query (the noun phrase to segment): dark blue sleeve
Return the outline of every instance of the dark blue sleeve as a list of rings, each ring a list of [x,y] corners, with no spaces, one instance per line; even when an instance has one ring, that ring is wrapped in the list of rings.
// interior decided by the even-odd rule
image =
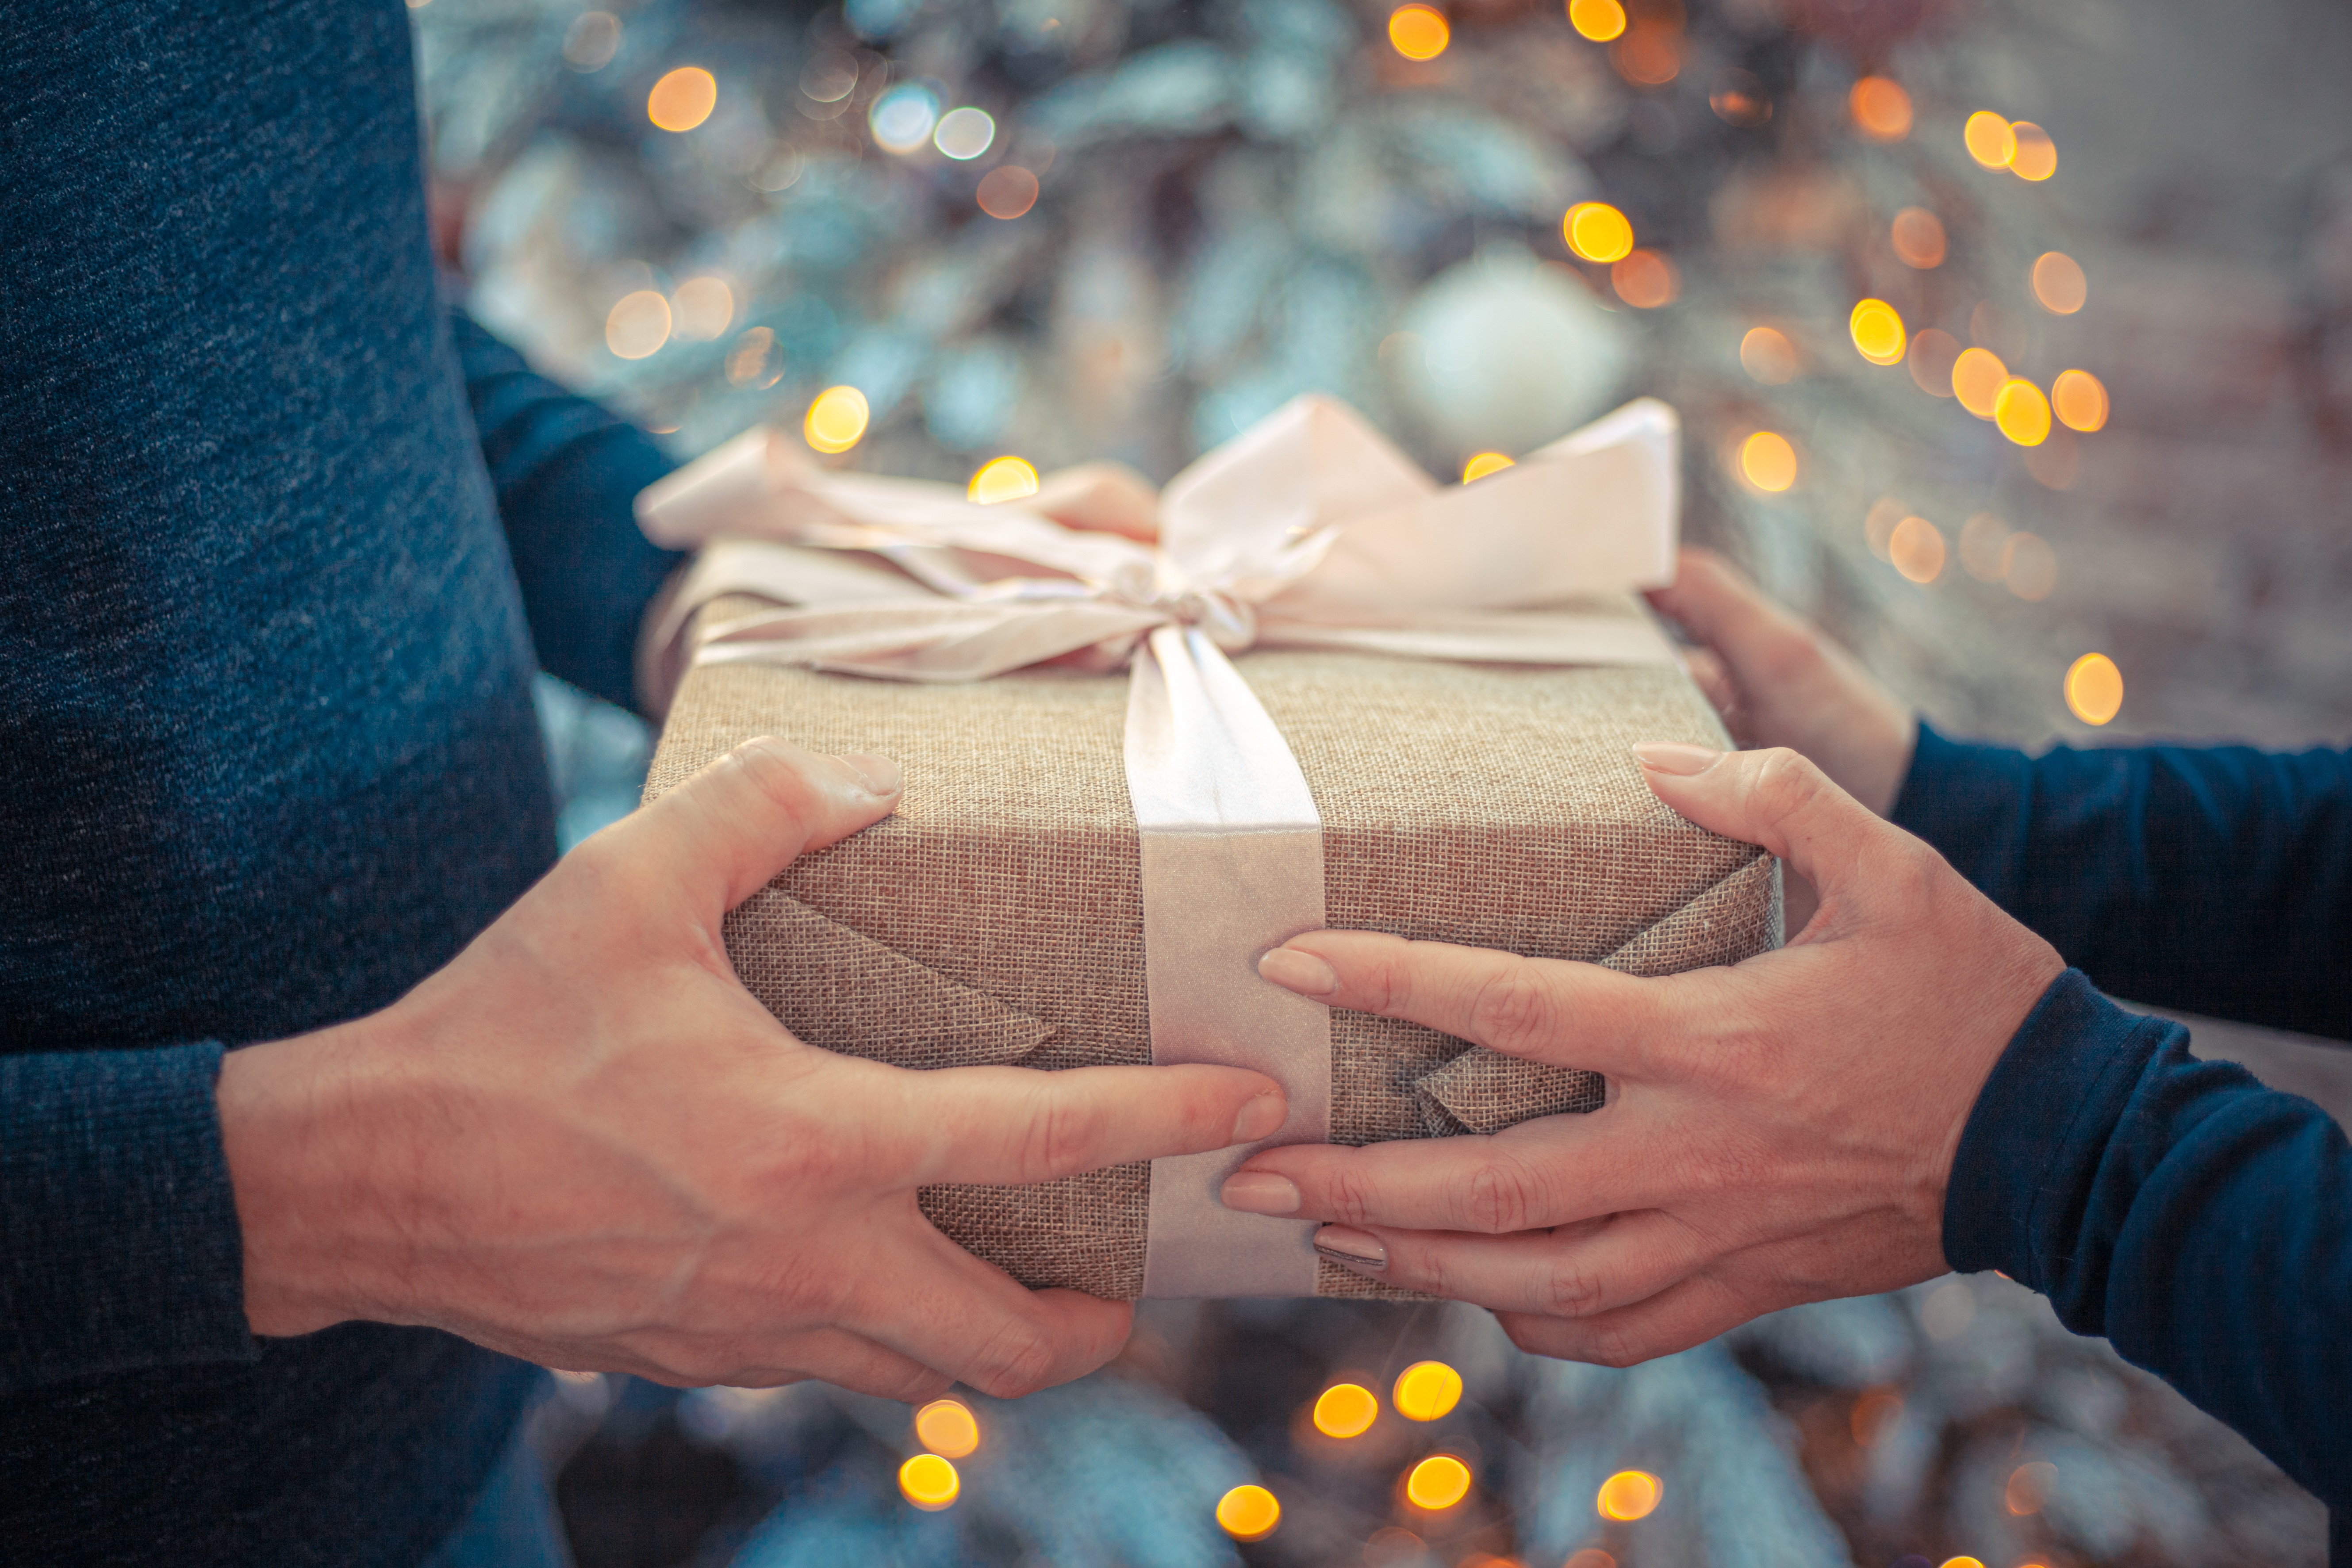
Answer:
[[[1937,847],[1960,872],[2109,993],[2156,1005],[2340,1038],[2352,1035],[2352,753],[2324,750],[2281,755],[2242,747],[2057,749],[2037,758],[2006,748],[1954,742],[1924,725],[1893,819]]]
[[[2071,1330],[2108,1336],[2117,1351],[2242,1433],[2307,1489],[2340,1511],[2352,1502],[2352,1152],[2336,1122],[2309,1100],[2264,1089],[2240,1067],[2190,1058],[2188,1030],[2168,1020],[2127,1013],[2102,996],[2078,970],[2055,980],[2006,1049],[1975,1105],[1957,1153],[1943,1220],[1946,1259],[1963,1271],[1996,1268],[2047,1296]]]
[[[222,1049],[210,1043],[166,1048],[0,1056],[0,1394],[84,1375],[184,1363],[253,1360],[258,1352],[244,1314],[241,1241],[214,1100]]]
[[[637,528],[632,506],[635,493],[676,467],[646,433],[531,371],[520,355],[458,310],[450,310],[452,332],[541,667],[574,685],[624,707],[633,705],[633,653],[643,613],[681,556],[651,545]]]

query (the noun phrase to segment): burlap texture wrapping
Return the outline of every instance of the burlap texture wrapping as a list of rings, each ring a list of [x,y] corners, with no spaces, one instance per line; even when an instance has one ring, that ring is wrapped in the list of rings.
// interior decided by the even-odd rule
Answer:
[[[1137,839],[1121,762],[1127,679],[1043,669],[972,684],[926,686],[738,663],[692,668],[676,698],[646,784],[650,799],[742,741],[772,733],[821,752],[877,752],[901,761],[908,790],[894,817],[794,865],[728,919],[728,946],[742,981],[796,1036],[818,1046],[913,1068],[1010,1062],[1042,1068],[1150,1061]],[[1550,668],[1440,664],[1356,654],[1255,651],[1235,661],[1297,755],[1323,819],[1328,923],[1594,962],[1645,975],[1740,960],[1779,942],[1778,864],[1749,847],[1694,828],[1654,800],[1627,749],[1640,740],[1727,743],[1711,709],[1681,672],[1663,667]],[[1349,1012],[1333,1013],[1333,1140],[1348,1143],[1497,1130],[1534,1116],[1597,1108],[1601,1079],[1501,1056],[1421,1026]],[[929,1188],[923,1208],[945,1233],[1023,1281],[1128,1300],[1141,1293],[1150,1167],[1141,1163],[1039,1186]],[[1318,1294],[1375,1296],[1386,1288],[1325,1263]],[[719,618],[751,606],[739,599],[704,611]]]

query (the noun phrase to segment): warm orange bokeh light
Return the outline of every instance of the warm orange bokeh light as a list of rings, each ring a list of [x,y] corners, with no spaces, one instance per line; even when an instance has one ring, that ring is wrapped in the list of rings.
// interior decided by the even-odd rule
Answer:
[[[1891,305],[1882,300],[1865,299],[1855,306],[1850,316],[1850,332],[1857,351],[1874,364],[1891,365],[1902,363],[1907,342],[1906,331],[1900,313]]]
[[[1360,1436],[1372,1426],[1380,1411],[1376,1394],[1360,1384],[1344,1383],[1332,1385],[1320,1394],[1313,1406],[1312,1422],[1318,1431],[1329,1437],[1347,1439]]]
[[[1036,494],[1039,488],[1039,476],[1034,466],[1019,457],[1007,455],[992,459],[974,473],[968,484],[968,500],[985,505],[1022,499]]]
[[[1441,1362],[1426,1361],[1409,1365],[1397,1378],[1391,1401],[1399,1413],[1412,1420],[1425,1422],[1438,1420],[1456,1408],[1464,1392],[1463,1379],[1454,1368]]]
[[[1432,5],[1410,3],[1394,10],[1389,18],[1388,34],[1392,46],[1405,58],[1421,62],[1434,58],[1444,52],[1450,42],[1450,26],[1444,16]]]
[[[714,341],[722,335],[735,316],[732,289],[722,278],[704,276],[688,279],[676,289],[673,299],[677,334],[682,339]]]
[[[2085,370],[2071,369],[2062,372],[2053,382],[2051,393],[2052,408],[2059,421],[2072,429],[2084,433],[2097,432],[2105,425],[2110,410],[2107,392],[2098,378]]]
[[[2032,1461],[2019,1467],[2012,1473],[2004,1488],[2004,1505],[2013,1516],[2025,1516],[2039,1512],[2050,1497],[2057,1474],[2055,1466],[2046,1461]]]
[[[1962,1555],[1946,1560],[1938,1568],[1987,1568],[1982,1561],[1970,1556]]]
[[[812,404],[804,418],[804,435],[809,445],[822,453],[835,454],[850,449],[863,437],[871,415],[866,396],[855,386],[838,385],[821,392]]]
[[[1633,26],[1611,47],[1612,61],[1621,75],[1634,84],[1646,87],[1662,86],[1673,80],[1680,72],[1685,47],[1681,28],[1668,22],[1646,20]]]
[[[677,133],[690,131],[703,123],[714,110],[717,98],[717,84],[711,73],[698,67],[682,67],[667,73],[655,85],[647,98],[647,116],[655,127]]]
[[[1456,1506],[1468,1495],[1472,1479],[1470,1469],[1460,1458],[1449,1454],[1438,1454],[1420,1461],[1407,1475],[1404,1489],[1407,1499],[1418,1508],[1437,1512]]]
[[[990,171],[980,182],[976,194],[977,204],[986,215],[1001,220],[1011,220],[1023,216],[1035,205],[1041,188],[1035,174],[1019,165],[1004,164]]]
[[[1995,416],[1998,399],[2011,377],[2003,362],[1989,350],[1972,346],[1961,352],[1954,361],[1951,377],[1952,392],[1965,408],[1978,417],[1990,420]]]
[[[1612,286],[1622,300],[1638,309],[1656,309],[1670,304],[1679,296],[1680,275],[1671,261],[1656,251],[1638,248],[1612,266]]]
[[[2005,168],[2016,151],[2016,138],[2009,121],[2002,116],[1989,110],[1980,110],[1970,115],[1964,127],[1964,141],[1968,151],[1976,161],[1987,168]]]
[[[1572,1554],[1562,1568],[1619,1568],[1615,1557],[1600,1548],[1584,1548]]]
[[[2057,170],[2057,154],[2053,141],[2042,127],[2031,121],[2017,121],[2011,127],[2014,146],[2007,166],[2019,177],[2033,182],[2047,181]]]
[[[918,1440],[929,1451],[950,1460],[966,1458],[980,1447],[981,1436],[974,1415],[963,1403],[953,1399],[940,1399],[923,1405],[915,1413],[914,1425]]]
[[[1911,513],[1902,501],[1891,496],[1881,496],[1870,508],[1864,518],[1865,541],[1873,555],[1882,561],[1889,561],[1889,546],[1894,528]]]
[[[1914,515],[1904,518],[1894,528],[1888,541],[1888,558],[1899,574],[1910,581],[1923,584],[1934,582],[1941,574],[1947,559],[1946,544],[1941,531],[1927,519]]]
[[[1915,383],[1923,390],[1940,397],[1954,396],[1953,372],[1961,349],[1957,339],[1939,329],[1925,328],[1914,336],[1906,361]]]
[[[1929,269],[1940,265],[1948,255],[1948,237],[1943,226],[1934,214],[1918,206],[1907,206],[1897,212],[1891,225],[1891,240],[1897,258],[1914,269]]]
[[[1849,1418],[1850,1428],[1856,1445],[1870,1447],[1901,1414],[1903,1402],[1899,1395],[1883,1389],[1863,1394],[1855,1403]]]
[[[1570,250],[1584,260],[1599,263],[1612,263],[1629,256],[1634,246],[1634,234],[1629,219],[1617,207],[1602,202],[1584,202],[1574,205],[1562,218],[1563,236]]]
[[[1906,137],[1913,126],[1913,107],[1909,94],[1899,84],[1885,77],[1867,76],[1857,80],[1850,92],[1849,109],[1855,124],[1866,135],[1877,141],[1893,142]]]
[[[608,348],[616,357],[634,360],[647,357],[663,346],[671,334],[673,321],[669,300],[657,290],[641,289],[626,295],[614,304],[608,315],[605,331]]]
[[[1483,451],[1475,454],[1464,462],[1461,482],[1465,485],[1515,466],[1515,460],[1501,452]]]
[[[2050,251],[2038,258],[2031,269],[2031,286],[2038,303],[2053,314],[2072,314],[2080,311],[2087,300],[2087,279],[2081,265],[2063,253]]]
[[[961,1490],[960,1477],[952,1462],[939,1455],[926,1452],[911,1457],[899,1467],[898,1480],[902,1494],[914,1507],[929,1511],[941,1510],[954,1503]]]
[[[1750,330],[1743,338],[1738,354],[1743,367],[1756,381],[1771,385],[1784,384],[1798,375],[1801,363],[1797,349],[1784,334],[1773,328],[1760,326]]]
[[[1663,1486],[1658,1477],[1645,1472],[1628,1470],[1611,1475],[1601,1486],[1596,1501],[1597,1511],[1605,1519],[1622,1521],[1637,1521],[1646,1517],[1656,1509],[1662,1500]]]
[[[1742,476],[1756,489],[1771,494],[1789,490],[1796,481],[1799,463],[1793,447],[1785,437],[1772,431],[1759,431],[1749,436],[1740,447],[1739,460]]]
[[[1214,1510],[1216,1521],[1230,1536],[1242,1541],[1256,1541],[1271,1533],[1279,1522],[1282,1508],[1274,1494],[1262,1486],[1247,1484],[1233,1488],[1222,1496]]]
[[[1996,399],[1994,420],[2004,436],[2021,447],[2036,447],[2048,438],[2052,425],[2052,411],[2047,398],[2035,384],[2021,378],[2011,378],[2005,384]]]
[[[2118,667],[2105,655],[2095,652],[2082,656],[2069,668],[2062,687],[2066,705],[2074,717],[2087,724],[2103,727],[2118,714],[2124,696],[2124,684]]]
[[[1567,14],[1570,23],[1580,35],[1591,41],[1605,43],[1618,38],[1626,30],[1627,17],[1623,6],[1616,0],[1568,0]]]

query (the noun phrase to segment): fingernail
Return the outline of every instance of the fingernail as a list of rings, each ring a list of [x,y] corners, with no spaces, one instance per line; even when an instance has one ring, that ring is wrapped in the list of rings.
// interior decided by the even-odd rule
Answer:
[[[1381,1272],[1386,1269],[1389,1260],[1385,1246],[1370,1234],[1349,1227],[1333,1226],[1321,1228],[1315,1236],[1313,1245],[1318,1254],[1344,1266],[1369,1272]]]
[[[1230,1142],[1234,1144],[1253,1142],[1270,1136],[1281,1127],[1288,1115],[1286,1098],[1278,1092],[1266,1092],[1253,1098],[1241,1110],[1234,1123]]]
[[[1281,946],[1269,951],[1259,959],[1258,969],[1264,978],[1298,993],[1317,996],[1333,994],[1339,988],[1339,978],[1332,965],[1314,954]]]
[[[880,755],[860,754],[844,754],[840,759],[858,775],[868,792],[877,797],[898,794],[904,785],[901,767],[893,760]]]
[[[1703,773],[1718,762],[1724,752],[1689,744],[1667,742],[1641,742],[1630,748],[1642,765],[1654,772],[1674,775],[1694,775]]]
[[[1221,1200],[1226,1207],[1239,1212],[1262,1215],[1286,1215],[1297,1212],[1302,1201],[1298,1189],[1287,1178],[1270,1173],[1244,1171],[1227,1179],[1221,1189]]]

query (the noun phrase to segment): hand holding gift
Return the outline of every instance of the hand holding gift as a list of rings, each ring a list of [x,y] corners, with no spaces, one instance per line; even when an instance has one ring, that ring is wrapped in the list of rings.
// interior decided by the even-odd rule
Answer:
[[[229,1054],[218,1086],[224,1142],[243,1227],[247,1315],[257,1333],[295,1335],[352,1319],[436,1326],[545,1365],[634,1373],[669,1384],[772,1384],[809,1377],[907,1399],[941,1391],[953,1379],[1003,1395],[1026,1392],[1092,1371],[1125,1342],[1130,1309],[1069,1291],[1029,1291],[944,1238],[919,1212],[917,1188],[939,1182],[1032,1184],[1122,1161],[1214,1149],[1261,1137],[1286,1116],[1282,1094],[1262,1076],[1217,1067],[1115,1068],[1050,1075],[1003,1066],[917,1074],[811,1047],[786,1032],[738,983],[721,939],[723,917],[787,865],[889,815],[902,795],[897,765],[874,757],[822,757],[762,739],[740,746],[647,808],[584,843],[448,965],[389,1010],[347,1025]]]

